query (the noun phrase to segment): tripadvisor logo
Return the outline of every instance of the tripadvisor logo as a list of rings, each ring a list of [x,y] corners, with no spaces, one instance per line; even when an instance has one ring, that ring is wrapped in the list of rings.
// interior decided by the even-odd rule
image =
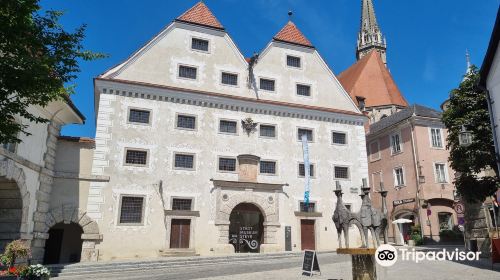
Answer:
[[[460,251],[456,249],[449,251],[445,249],[429,251],[416,251],[415,249],[399,248],[399,256],[401,261],[413,261],[417,263],[424,261],[463,261],[467,260],[471,261],[478,260],[481,252],[472,252]],[[383,244],[378,247],[375,253],[375,257],[377,264],[386,267],[394,265],[398,259],[398,250],[390,244]]]
[[[394,265],[397,261],[398,255],[396,248],[391,245],[387,244],[383,244],[378,247],[375,253],[375,258],[377,263],[382,266],[387,267]]]

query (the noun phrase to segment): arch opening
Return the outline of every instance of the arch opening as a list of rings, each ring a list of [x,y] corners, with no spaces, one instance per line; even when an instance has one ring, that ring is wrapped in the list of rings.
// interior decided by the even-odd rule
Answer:
[[[261,210],[255,205],[251,203],[241,203],[236,205],[231,212],[229,219],[230,223],[229,228],[229,243],[233,245],[236,253],[256,253],[260,252],[260,246],[263,242],[264,234],[264,216]]]
[[[51,227],[48,232],[49,236],[45,243],[44,264],[49,264],[72,263],[80,262],[81,258],[82,248],[83,241],[81,237],[83,233],[83,228],[78,224],[72,222],[68,224],[62,223],[58,223]]]

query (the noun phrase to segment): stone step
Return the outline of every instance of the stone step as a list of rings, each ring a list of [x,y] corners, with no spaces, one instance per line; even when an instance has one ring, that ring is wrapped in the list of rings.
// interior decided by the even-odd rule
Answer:
[[[184,257],[195,256],[199,256],[194,249],[166,249],[164,250],[160,250],[159,252],[159,256],[162,257]]]
[[[107,273],[129,271],[138,271],[156,269],[172,269],[184,267],[208,265],[213,265],[219,263],[257,261],[264,261],[284,259],[295,258],[299,258],[303,252],[289,252],[291,253],[267,254],[246,254],[242,255],[238,254],[226,256],[208,257],[184,257],[170,258],[142,261],[131,261],[99,263],[85,263],[65,265],[53,265],[49,266],[52,275],[62,277],[72,277],[83,276],[90,277],[102,273]]]

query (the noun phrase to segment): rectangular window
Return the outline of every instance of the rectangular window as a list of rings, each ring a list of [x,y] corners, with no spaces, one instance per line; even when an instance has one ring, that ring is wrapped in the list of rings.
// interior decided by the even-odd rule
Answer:
[[[270,91],[275,91],[275,81],[273,80],[261,78],[260,81],[260,86],[259,88],[263,90]]]
[[[260,131],[259,129],[260,135],[261,137],[265,137],[274,138],[276,137],[276,127],[273,125],[262,125],[261,123],[260,127]]]
[[[129,112],[129,122],[134,123],[149,124],[150,120],[150,111],[146,110],[134,109],[130,109]]]
[[[195,79],[197,78],[197,68],[193,67],[186,66],[180,65],[179,67],[179,71],[178,75],[182,78]]]
[[[138,150],[128,149],[126,151],[125,163],[127,164],[134,165],[140,165],[145,166],[147,163],[147,151],[142,150]]]
[[[300,68],[301,66],[301,61],[300,57],[293,56],[289,55],[287,55],[287,65],[291,67]]]
[[[443,147],[441,135],[441,129],[437,128],[431,128],[431,137],[432,147],[438,148],[442,148]]]
[[[232,85],[236,86],[238,83],[238,75],[236,74],[229,73],[223,72],[221,78],[221,83],[224,84],[228,85]]]
[[[445,164],[440,163],[436,163],[435,165],[435,169],[436,179],[437,183],[447,183],[446,172],[446,168]]]
[[[218,170],[221,171],[232,172],[236,171],[236,159],[234,158],[226,158],[220,157],[219,160]]]
[[[172,203],[172,210],[180,210],[191,211],[192,209],[192,199],[185,199],[177,198],[173,198]]]
[[[195,116],[183,115],[177,115],[177,128],[192,129],[193,131],[196,127],[196,118]]]
[[[403,168],[399,167],[394,169],[395,182],[395,186],[398,187],[404,186],[405,184],[404,177],[404,173]]]
[[[311,87],[309,85],[305,85],[297,84],[296,89],[296,91],[297,95],[304,96],[311,96]]]
[[[392,154],[396,154],[401,152],[401,146],[400,135],[398,134],[394,134],[390,136],[391,140],[391,150]]]
[[[453,218],[451,213],[441,212],[438,214],[439,227],[440,231],[447,230],[452,230],[454,226],[453,222]]]
[[[377,141],[375,141],[370,144],[370,160],[375,161],[373,160],[377,160],[381,158],[379,147],[379,142]]]
[[[313,131],[314,130],[310,129],[299,128],[297,133],[298,139],[300,142],[302,139],[302,135],[306,135],[306,137],[309,142],[312,142],[313,140]]]
[[[315,203],[313,202],[309,202],[308,206],[306,208],[305,202],[300,202],[299,204],[300,212],[313,213],[316,211],[315,207]]]
[[[343,145],[347,144],[347,140],[346,133],[338,132],[332,132],[332,143],[334,144],[338,144]]]
[[[260,161],[260,173],[263,174],[276,174],[276,162],[272,161]]]
[[[193,50],[199,50],[203,51],[208,52],[209,48],[209,41],[207,40],[200,39],[196,38],[192,38],[192,46],[191,46]]]
[[[194,155],[186,154],[175,154],[175,162],[174,164],[175,168],[180,169],[194,169]]]
[[[236,134],[237,132],[237,122],[235,121],[224,120],[220,120],[219,128],[219,132],[224,133]]]
[[[305,167],[304,163],[299,163],[299,175],[300,177],[304,177],[305,175]],[[315,169],[314,171],[314,164],[310,164],[309,173],[310,177],[314,177],[315,176],[314,173]]]
[[[349,179],[349,168],[347,167],[335,166],[334,169],[334,178],[337,179]]]
[[[144,197],[132,196],[123,196],[121,199],[121,204],[119,222],[121,224],[142,224],[143,220]]]

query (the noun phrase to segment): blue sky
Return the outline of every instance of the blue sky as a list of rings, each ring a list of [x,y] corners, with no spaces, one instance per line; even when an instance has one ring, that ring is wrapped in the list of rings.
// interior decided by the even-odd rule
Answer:
[[[458,85],[465,71],[465,49],[469,49],[473,63],[480,67],[487,48],[500,0],[426,0],[412,1],[390,0],[374,0],[377,18],[388,44],[388,65],[397,84],[410,103],[417,103],[437,109],[447,97],[450,90]],[[42,8],[66,11],[61,22],[67,30],[84,23],[88,25],[84,44],[87,49],[110,54],[109,58],[91,62],[83,62],[76,83],[76,94],[72,96],[74,102],[87,118],[86,125],[69,125],[63,128],[62,135],[95,137],[95,121],[93,107],[93,78],[112,66],[124,60],[174,19],[195,4],[198,0],[170,0],[164,1],[138,0],[68,0],[62,1],[42,0]],[[294,11],[293,20],[306,36],[315,46],[337,75],[355,62],[355,47],[360,18],[360,0],[205,0],[207,4],[234,40],[245,56],[249,56],[255,51],[259,52],[288,20],[287,10]]]

